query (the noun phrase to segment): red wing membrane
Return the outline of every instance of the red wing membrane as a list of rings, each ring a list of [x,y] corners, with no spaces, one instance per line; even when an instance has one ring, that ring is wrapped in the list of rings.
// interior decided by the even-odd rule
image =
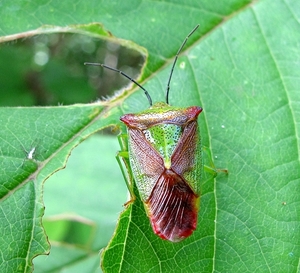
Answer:
[[[178,175],[171,170],[165,170],[157,182],[146,204],[153,229],[161,238],[176,242],[180,241],[192,234],[192,232],[196,229],[198,208],[199,196],[195,194],[187,183]]]

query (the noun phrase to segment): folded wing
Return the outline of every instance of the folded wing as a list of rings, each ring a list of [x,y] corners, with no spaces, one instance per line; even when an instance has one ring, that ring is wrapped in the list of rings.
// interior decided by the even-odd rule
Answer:
[[[157,182],[149,198],[145,204],[150,218],[153,229],[161,238],[175,242],[178,242],[192,234],[192,232],[196,229],[198,208],[199,196],[193,192],[189,185],[177,174],[171,170],[165,170]]]

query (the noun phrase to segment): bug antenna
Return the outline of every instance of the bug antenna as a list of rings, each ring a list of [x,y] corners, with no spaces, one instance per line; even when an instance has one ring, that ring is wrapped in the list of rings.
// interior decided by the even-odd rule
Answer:
[[[171,70],[167,86],[166,93],[166,103],[169,104],[169,94],[170,84],[173,73],[174,68],[177,61],[179,55],[182,49],[191,35],[196,31],[199,26],[199,24],[194,27],[194,28],[188,35],[183,42],[178,51],[175,57]]]
[[[150,96],[148,91],[142,86],[132,78],[126,74],[122,71],[111,67],[104,64],[98,63],[93,63],[85,62],[84,65],[100,66],[119,73],[134,83],[141,88],[144,92],[147,98],[150,105],[151,107],[152,105],[152,100]]]

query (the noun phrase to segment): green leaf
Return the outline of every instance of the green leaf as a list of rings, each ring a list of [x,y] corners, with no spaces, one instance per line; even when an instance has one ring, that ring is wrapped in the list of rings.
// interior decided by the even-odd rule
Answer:
[[[114,151],[118,150],[118,144],[115,137],[93,135],[72,151],[72,155],[69,159],[66,169],[55,174],[48,179],[44,189],[44,201],[46,205],[45,215],[43,219],[43,222],[51,243],[51,251],[49,257],[41,256],[34,258],[35,272],[46,272],[56,270],[59,272],[63,267],[66,272],[78,272],[83,267],[82,272],[100,272],[99,261],[100,257],[99,250],[105,247],[112,236],[116,223],[117,217],[127,199],[126,190],[126,186],[118,169],[118,165],[113,155]]]
[[[53,1],[43,3],[19,1],[3,3],[0,12],[2,42],[41,33],[70,31],[83,33],[112,40],[149,54],[141,79],[154,101],[163,101],[167,81],[173,59],[182,41],[196,24],[200,22],[200,28],[189,40],[176,66],[171,84],[170,103],[177,106],[200,105],[204,110],[199,119],[202,141],[211,151],[217,168],[227,168],[229,175],[220,174],[215,179],[206,173],[202,182],[201,204],[197,229],[192,236],[177,244],[163,241],[153,233],[141,203],[138,199],[127,207],[122,214],[114,236],[102,254],[102,263],[104,272],[297,272],[299,265],[300,228],[299,223],[299,118],[299,30],[300,4],[296,1],[268,0],[251,2],[247,1],[198,1],[180,2],[134,1],[129,4],[123,1],[81,1],[74,3]],[[136,88],[106,102],[62,107],[2,108],[0,115],[2,128],[0,146],[2,170],[0,227],[3,232],[0,243],[0,272],[29,272],[32,268],[31,260],[34,256],[50,251],[41,224],[43,212],[42,186],[45,179],[65,165],[71,150],[91,134],[110,125],[120,126],[118,119],[123,113],[137,112],[148,107],[146,98],[142,91]],[[96,272],[98,257],[95,250],[104,246],[97,217],[109,217],[105,208],[101,212],[98,206],[88,213],[78,203],[71,208],[69,204],[61,207],[85,218],[77,222],[85,223],[87,227],[97,225],[94,245],[80,241],[81,246],[54,244],[55,264],[46,259],[42,261],[50,271],[57,272],[68,265],[71,272]],[[81,179],[86,179],[85,169],[77,166],[72,169],[83,174]],[[120,209],[124,201],[109,194]],[[34,147],[33,160],[27,157]],[[107,178],[107,183],[117,183],[112,178]],[[74,179],[61,180],[61,184],[68,183]],[[102,189],[107,188],[104,183],[98,186]],[[60,237],[61,231],[55,234],[56,238]],[[85,25],[93,22],[100,22],[94,25]],[[71,193],[77,189],[68,187]],[[108,158],[115,155],[115,149]],[[112,231],[102,231],[108,235]],[[59,197],[58,206],[63,200]],[[57,209],[53,215],[59,214]]]

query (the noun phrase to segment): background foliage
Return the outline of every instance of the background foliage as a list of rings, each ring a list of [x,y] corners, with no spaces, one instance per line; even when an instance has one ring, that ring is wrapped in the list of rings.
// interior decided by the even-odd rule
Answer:
[[[99,272],[99,251],[108,245],[101,255],[103,270],[107,272],[256,272],[297,272],[299,268],[299,118],[299,32],[300,4],[297,0],[227,1],[166,1],[162,2],[133,0],[129,4],[123,1],[59,1],[43,2],[18,0],[1,2],[0,17],[1,63],[1,106],[12,106],[0,108],[1,127],[0,136],[0,163],[2,172],[0,183],[0,230],[1,272],[30,272],[33,268],[32,259],[38,255],[49,252],[49,245],[41,223],[45,205],[44,225],[51,243],[51,255],[34,258],[35,272]],[[107,61],[134,76],[137,72],[130,60],[139,68],[145,60],[140,80],[156,102],[164,99],[164,92],[173,58],[185,36],[199,22],[200,28],[191,38],[178,62],[172,81],[170,101],[172,105],[185,106],[200,105],[204,110],[199,119],[203,144],[211,150],[217,167],[229,169],[229,176],[221,175],[215,179],[206,174],[202,183],[202,195],[198,228],[191,237],[178,244],[163,241],[153,234],[139,199],[123,211],[113,239],[109,242],[119,213],[127,199],[125,185],[113,156],[118,149],[116,137],[94,135],[82,143],[85,139],[101,129],[113,126],[114,133],[120,129],[119,116],[124,113],[140,111],[148,107],[144,94],[136,88],[126,90],[110,100],[87,103],[99,96],[111,94],[98,92],[117,87],[110,72],[82,66],[83,61]],[[127,58],[128,53],[111,53],[117,45],[125,46],[133,57]],[[110,50],[104,53],[98,39],[107,40]],[[66,170],[50,175],[65,166],[70,153],[79,144],[71,155]],[[27,158],[31,149],[35,149],[33,159]],[[57,47],[62,49],[61,58],[56,55]],[[24,107],[32,104],[53,106],[35,107]],[[97,78],[101,73],[107,74],[108,78]],[[57,107],[57,102],[70,105]],[[53,39],[52,33],[62,33]]]

